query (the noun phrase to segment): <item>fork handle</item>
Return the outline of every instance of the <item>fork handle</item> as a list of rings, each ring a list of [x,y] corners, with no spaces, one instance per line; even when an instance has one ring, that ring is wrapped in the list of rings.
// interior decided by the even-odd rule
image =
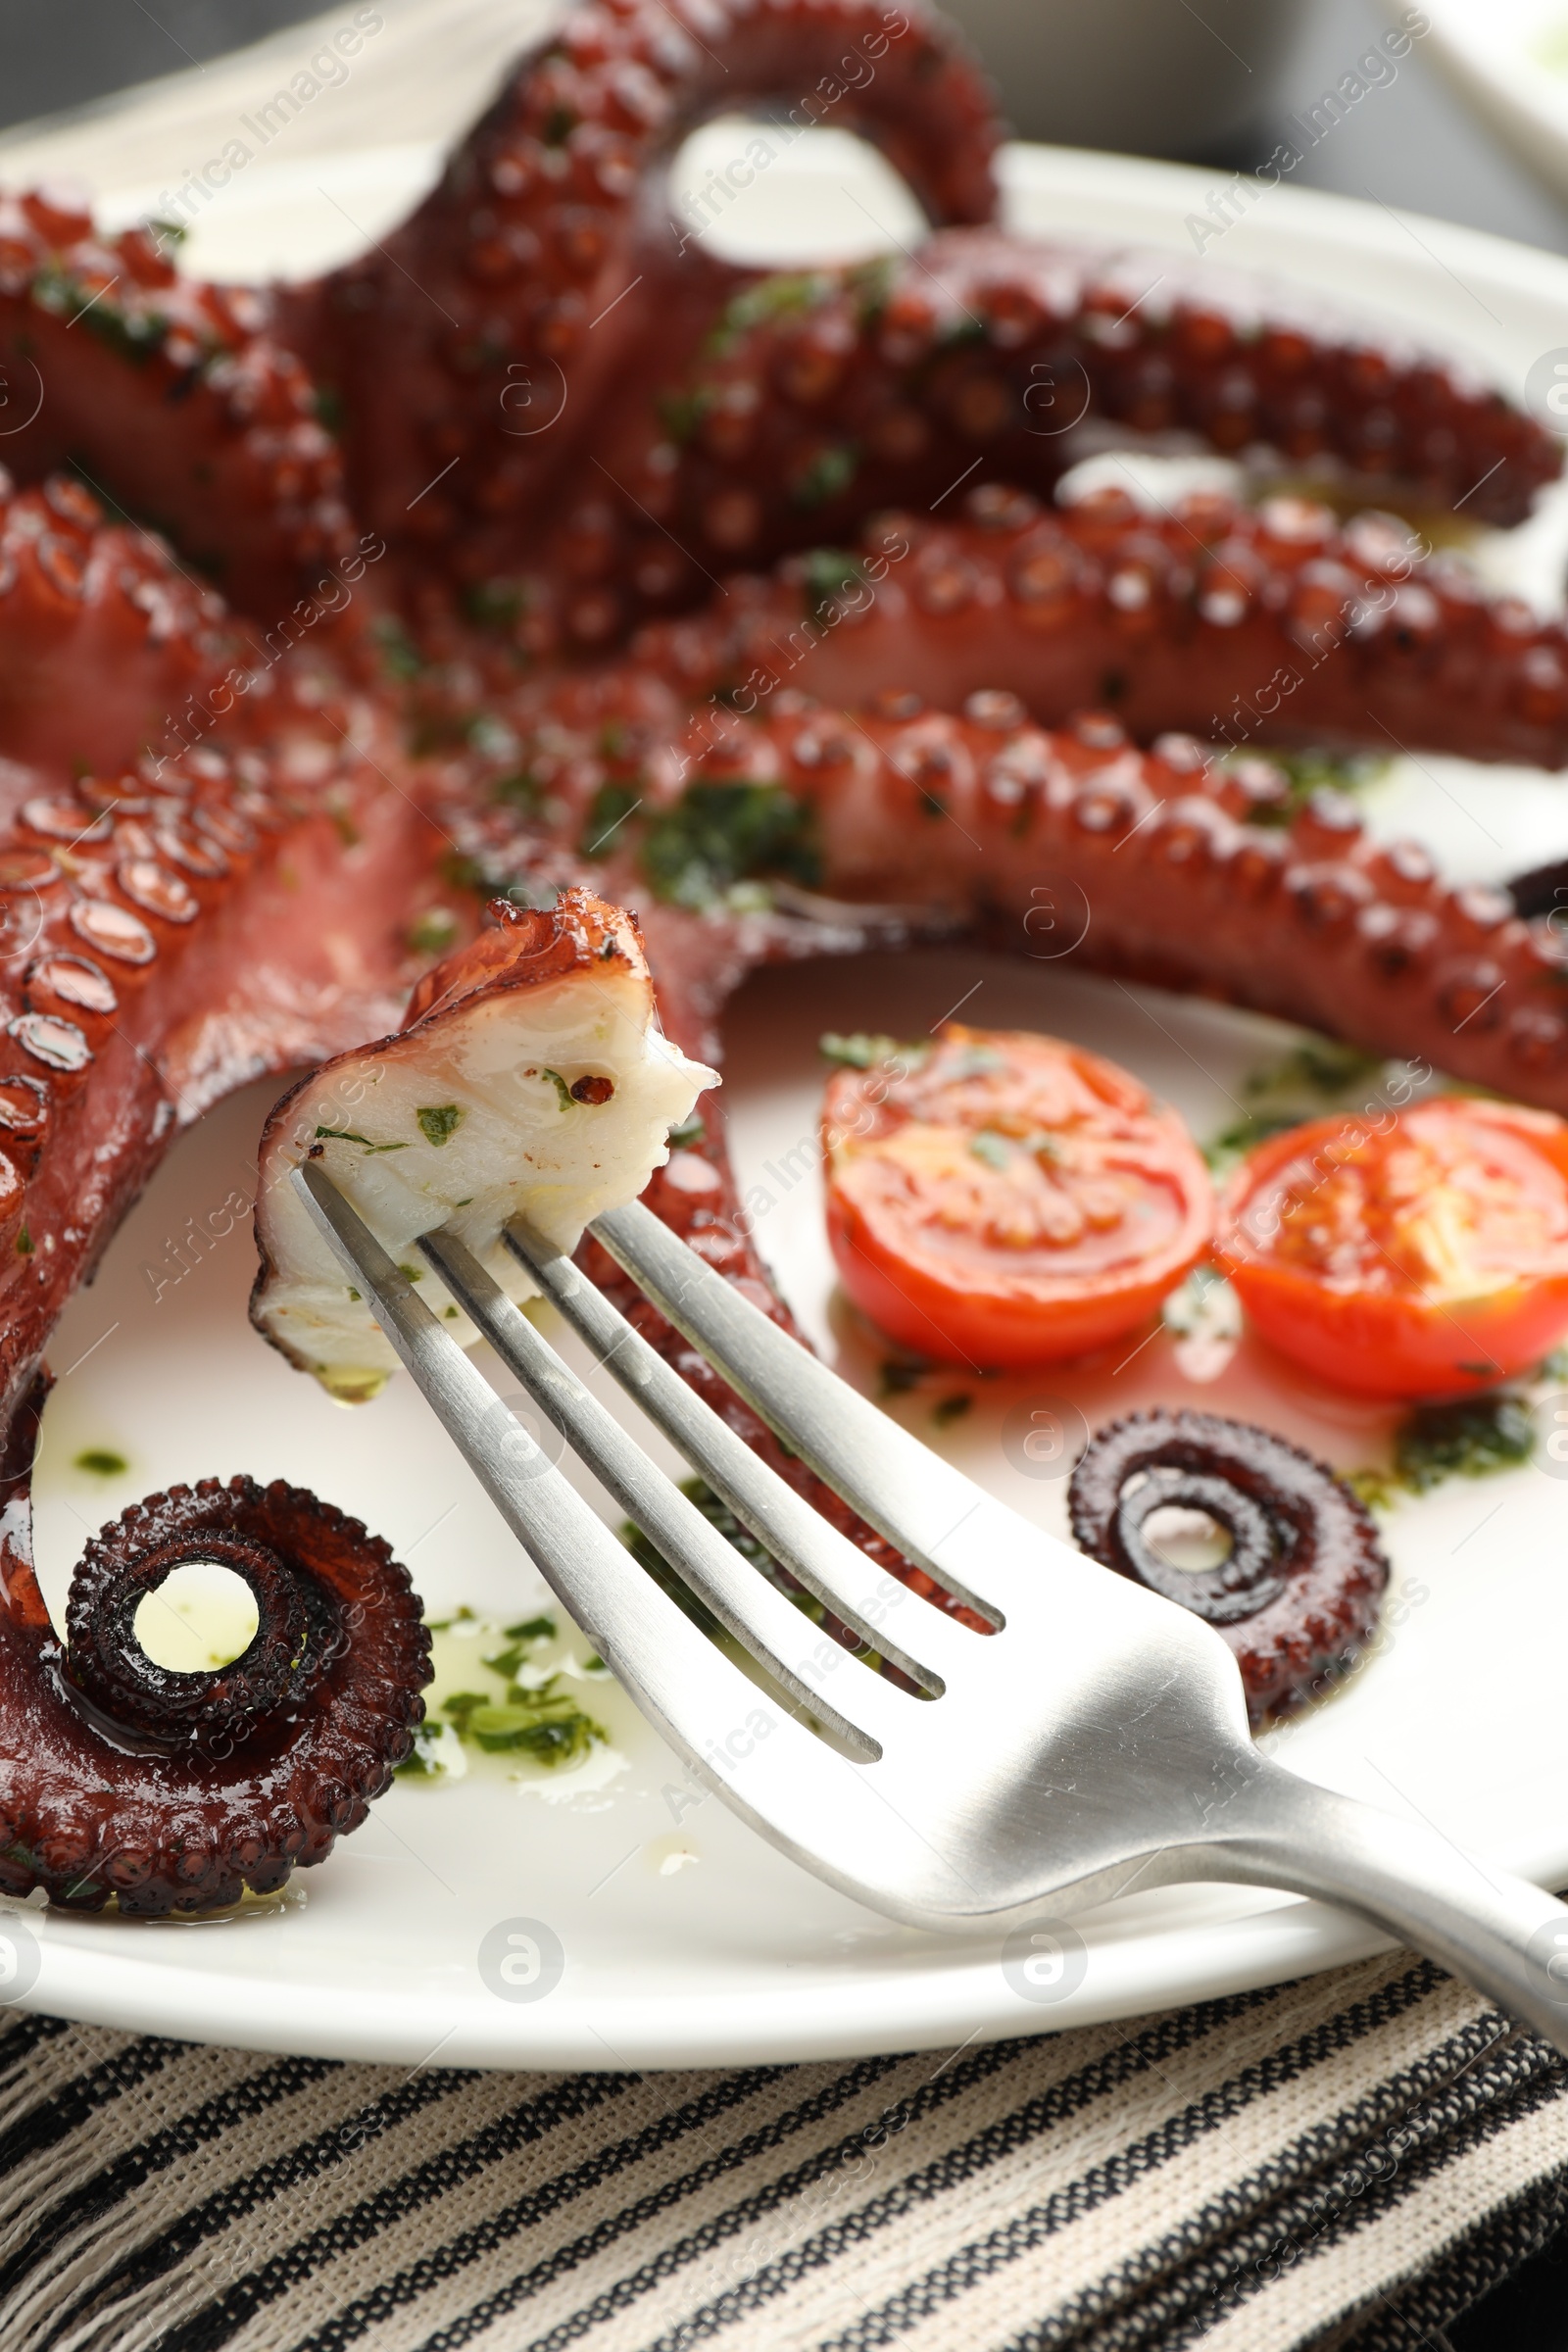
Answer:
[[[1568,1906],[1528,1882],[1475,1857],[1424,1822],[1409,1822],[1369,1804],[1321,1788],[1257,1757],[1243,1786],[1226,1804],[1200,1853],[1203,1877],[1255,1884],[1326,1899],[1383,1927],[1495,2001],[1568,2055]]]

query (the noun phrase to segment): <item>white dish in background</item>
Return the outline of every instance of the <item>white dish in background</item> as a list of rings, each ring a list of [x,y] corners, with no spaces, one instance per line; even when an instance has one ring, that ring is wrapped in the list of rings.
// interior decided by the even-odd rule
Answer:
[[[678,1765],[616,1691],[593,1698],[618,1752],[543,1800],[488,1759],[449,1786],[398,1784],[361,1830],[273,1911],[203,1926],[23,1912],[42,1959],[26,2007],[215,2042],[400,2062],[552,2067],[716,2064],[930,2046],[1119,2016],[1292,1977],[1376,1947],[1372,1933],[1318,1905],[1240,1888],[1163,1889],[1080,1920],[1090,1965],[1072,1996],[1043,2009],[1008,1989],[996,1937],[929,1938],[870,1915],[786,1863],[711,1798],[692,1808]],[[356,1412],[334,1407],[248,1329],[249,1229],[214,1212],[246,1185],[270,1084],[232,1100],[177,1146],[59,1328],[36,1492],[40,1574],[57,1612],[86,1531],[149,1491],[241,1469],[310,1485],[388,1537],[439,1616],[461,1603],[508,1621],[544,1606],[543,1590],[406,1379]],[[1348,1690],[1280,1738],[1276,1752],[1311,1777],[1425,1817],[1548,1884],[1568,1879],[1568,1771],[1557,1728],[1568,1605],[1561,1556],[1568,1489],[1528,1468],[1403,1504],[1390,1522],[1397,1630]],[[956,950],[811,967],[755,979],[727,1022],[729,1105],[740,1175],[777,1191],[759,1239],[807,1328],[851,1379],[874,1387],[878,1352],[834,1310],[814,1176],[773,1177],[813,1125],[821,1078],[813,1041],[828,1026],[923,1035],[971,990],[964,1017],[1062,1031],[1129,1064],[1175,1103],[1201,1137],[1226,1124],[1246,1074],[1276,1057],[1289,1035],[1252,1017],[1034,964]],[[1226,238],[1225,259],[1271,266],[1465,347],[1484,339],[1509,384],[1563,331],[1568,265],[1493,240],[1299,191],[1277,190]],[[985,1384],[963,1418],[943,1429],[930,1416],[944,1382],[891,1408],[1047,1527],[1063,1526],[1063,1488],[1014,1469],[999,1440],[1007,1409],[1069,1389],[1091,1425],[1147,1401],[1187,1397],[1278,1426],[1348,1466],[1373,1454],[1378,1417],[1351,1400],[1306,1390],[1246,1348],[1211,1386],[1187,1385],[1162,1335],[1128,1364]],[[1534,775],[1431,760],[1393,773],[1370,804],[1378,823],[1436,834],[1457,871],[1501,873],[1568,847],[1568,795]],[[1018,224],[1191,251],[1184,223],[1208,180],[1172,167],[1019,147],[1006,158],[1010,210]],[[488,1990],[477,1958],[487,1932],[516,1919],[543,1923],[564,1946],[564,1972],[547,1998],[516,2003]],[[792,189],[810,157],[786,158],[751,193],[760,245],[826,214],[828,176],[878,208],[852,153]],[[429,175],[423,151],[398,150],[311,172],[364,225],[384,224]],[[212,214],[197,260],[241,274],[266,248],[269,180],[258,166]],[[1561,576],[1568,506],[1557,492],[1526,534],[1485,550],[1493,568],[1544,594]],[[330,258],[331,211],[274,173],[297,267]],[[209,1237],[180,1280],[168,1279],[191,1219]],[[72,1466],[95,1447],[125,1457],[125,1471],[105,1478]]]
[[[1559,192],[1568,196],[1568,7],[1560,0],[1492,0],[1483,8],[1473,0],[1427,0],[1431,46],[1458,90]]]

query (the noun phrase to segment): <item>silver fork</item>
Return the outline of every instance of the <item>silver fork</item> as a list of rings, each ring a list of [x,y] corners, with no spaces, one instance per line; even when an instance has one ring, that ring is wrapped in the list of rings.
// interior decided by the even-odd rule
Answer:
[[[907,1690],[833,1640],[729,1542],[647,1456],[450,1232],[431,1231],[416,1246],[544,1414],[740,1647],[719,1643],[649,1575],[537,1446],[318,1164],[306,1162],[291,1179],[454,1442],[573,1619],[662,1735],[729,1805],[798,1863],[876,1910],[928,1931],[1004,1931],[1143,1887],[1200,1880],[1239,1881],[1330,1899],[1421,1949],[1568,2051],[1568,1907],[1423,1827],[1307,1783],[1267,1760],[1251,1744],[1237,1664],[1218,1633],[1189,1612],[1093,1562],[1004,1506],[880,1412],[742,1297],[640,1203],[602,1217],[590,1230],[656,1306],[846,1503],[991,1627],[979,1634],[888,1576],[778,1477],[676,1374],[570,1261],[519,1220],[506,1242],[614,1378],[780,1565],[915,1687]]]

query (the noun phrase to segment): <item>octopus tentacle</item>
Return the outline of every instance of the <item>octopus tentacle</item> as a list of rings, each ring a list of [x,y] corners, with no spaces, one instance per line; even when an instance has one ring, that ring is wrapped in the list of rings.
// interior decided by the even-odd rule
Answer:
[[[241,651],[217,597],[193,582],[149,534],[108,525],[97,502],[72,478],[57,475],[19,494],[0,473],[0,749],[14,762],[59,773],[129,760],[162,725],[163,715],[211,683]],[[79,691],[84,674],[97,682],[90,698]]]
[[[1406,497],[1503,525],[1520,521],[1562,464],[1558,441],[1470,369],[1277,285],[1155,256],[1034,245],[982,228],[937,235],[910,261],[754,283],[732,302],[700,351],[666,339],[654,401],[638,381],[601,420],[602,471],[590,485],[595,530],[568,513],[557,542],[521,566],[535,610],[568,577],[576,592],[553,597],[554,643],[591,642],[589,587],[617,590],[627,611],[700,599],[713,570],[829,539],[890,503],[927,511],[969,473],[1047,494],[1081,448],[1069,429],[1086,418],[1133,437],[1179,434],[1229,455],[1266,454],[1275,465],[1342,475],[1359,492]]]
[[[778,96],[879,141],[938,220],[984,220],[996,201],[990,162],[996,134],[989,89],[953,31],[915,0],[892,10],[873,0],[767,0],[746,7],[729,0],[609,0],[575,10],[522,64],[452,160],[436,191],[383,246],[314,286],[280,296],[281,331],[341,404],[354,505],[389,536],[448,557],[465,580],[482,580],[493,564],[472,542],[516,546],[540,499],[567,466],[607,393],[628,369],[646,375],[654,349],[696,347],[741,273],[705,258],[669,220],[658,179],[681,136],[708,114]]]
[[[728,581],[724,601],[694,618],[649,625],[632,646],[633,664],[749,711],[784,685],[846,704],[916,679],[932,706],[956,710],[982,688],[1013,692],[1043,723],[1058,723],[1084,703],[1105,703],[1138,739],[1178,728],[1221,741],[1419,748],[1558,767],[1568,761],[1568,631],[1515,600],[1487,597],[1461,557],[1424,554],[1421,539],[1394,516],[1367,513],[1342,527],[1327,508],[1292,495],[1250,507],[1206,490],[1159,507],[1113,487],[1091,490],[1044,509],[1027,494],[995,485],[967,495],[960,521],[942,525],[904,511],[878,518],[850,552],[788,561],[775,575]]]
[[[1324,1464],[1271,1432],[1210,1414],[1157,1408],[1129,1416],[1098,1432],[1074,1470],[1068,1490],[1072,1527],[1078,1545],[1107,1566],[1173,1597],[1181,1597],[1215,1626],[1237,1656],[1254,1725],[1287,1712],[1345,1672],[1364,1650],[1375,1625],[1390,1567],[1369,1512],[1348,1487]],[[1152,1513],[1170,1505],[1204,1511],[1235,1535],[1235,1550],[1221,1567],[1192,1575],[1164,1564],[1142,1531]]]
[[[546,885],[597,850],[597,888],[635,900],[664,895],[647,922],[655,973],[682,975],[708,956],[726,985],[749,958],[799,951],[761,916],[727,916],[723,894],[735,882],[771,882],[783,902],[829,915],[885,905],[906,925],[982,925],[1027,953],[1073,953],[1082,961],[1226,999],[1343,1038],[1373,1054],[1409,1057],[1548,1108],[1568,1111],[1568,1029],[1561,936],[1549,918],[1521,919],[1504,890],[1447,886],[1417,845],[1373,840],[1348,795],[1320,790],[1295,815],[1289,777],[1259,755],[1222,763],[1196,737],[1172,731],[1139,753],[1116,716],[1090,712],[1066,730],[1045,731],[1007,688],[977,688],[955,716],[896,688],[859,710],[818,706],[784,688],[751,717],[713,703],[693,710],[663,672],[632,666],[569,680],[535,702],[519,754],[533,808],[522,821],[504,804],[471,820],[475,857],[494,877],[514,863]]]
[[[5,1517],[0,1588],[0,1887],[74,1905],[158,1913],[211,1908],[282,1884],[294,1862],[319,1861],[406,1753],[428,1659],[407,1577],[363,1528],[290,1488],[242,1480],[153,1498],[96,1541],[76,1572],[64,1657],[36,1589],[26,1529],[30,1467],[46,1381],[37,1370],[54,1320],[179,1127],[242,1078],[317,1055],[389,1022],[416,969],[402,927],[429,886],[440,838],[428,824],[391,708],[357,683],[362,648],[330,633],[303,652],[258,646],[145,535],[106,524],[74,481],[54,479],[0,504],[0,1318]],[[257,1592],[263,1629],[239,1667],[214,1677],[160,1675],[134,1644],[133,1604],[180,1558],[227,1560]]]
[[[29,482],[73,465],[139,518],[171,533],[192,563],[216,579],[232,601],[270,619],[290,609],[303,572],[338,558],[353,545],[338,448],[322,422],[316,389],[299,358],[269,331],[269,301],[263,294],[179,278],[156,233],[138,227],[112,238],[96,234],[90,217],[50,192],[0,198],[0,362],[20,416],[37,399],[31,420],[6,438],[6,463]]]
[[[407,1573],[360,1524],[284,1482],[206,1481],[136,1504],[90,1544],[71,1587],[68,1650],[56,1639],[35,1579],[30,1545],[30,1468],[47,1382],[38,1381],[12,1419],[0,1471],[7,1505],[0,1543],[0,1887],[15,1897],[41,1886],[56,1905],[97,1911],[113,1896],[122,1912],[144,1917],[211,1910],[283,1886],[294,1868],[323,1861],[338,1836],[356,1828],[410,1748],[429,1669],[429,1640]],[[230,1565],[257,1592],[261,1622],[255,1642],[232,1666],[202,1674],[166,1673],[137,1647],[131,1622],[138,1600],[183,1560]]]

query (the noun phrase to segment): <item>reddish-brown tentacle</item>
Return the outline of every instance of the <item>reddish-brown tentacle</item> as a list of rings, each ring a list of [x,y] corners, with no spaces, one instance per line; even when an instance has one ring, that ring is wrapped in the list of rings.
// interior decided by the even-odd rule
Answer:
[[[58,1314],[179,1127],[230,1086],[388,1026],[416,968],[405,936],[444,845],[420,808],[423,781],[403,757],[395,711],[366,686],[363,648],[325,613],[303,649],[235,630],[216,594],[192,589],[147,536],[102,523],[76,484],[56,479],[0,509],[0,1421],[8,1447],[0,1619],[0,1885],[15,1894],[41,1885],[56,1902],[155,1913],[209,1908],[277,1885],[359,1821],[407,1746],[428,1659],[407,1577],[362,1527],[287,1487],[203,1486],[143,1504],[91,1547],[77,1575],[65,1663],[32,1578],[25,1518],[43,1349]],[[264,1605],[259,1643],[228,1679],[160,1678],[133,1643],[125,1611],[181,1557],[221,1557],[252,1581]]]
[[[894,9],[877,0],[763,0],[742,7],[733,0],[608,0],[576,9],[521,65],[451,161],[438,188],[387,243],[318,284],[280,297],[281,329],[341,403],[355,508],[390,537],[448,560],[464,581],[481,582],[527,540],[539,501],[573,463],[606,393],[628,370],[646,376],[655,351],[694,349],[741,273],[707,259],[672,222],[660,176],[681,136],[709,113],[771,98],[877,140],[939,221],[984,220],[995,203],[990,158],[996,135],[990,92],[954,32],[915,0]]]
[[[1369,1510],[1331,1468],[1272,1432],[1210,1414],[1157,1408],[1129,1416],[1097,1432],[1071,1476],[1069,1501],[1074,1539],[1091,1556],[1198,1611],[1214,1624],[1237,1657],[1254,1726],[1298,1707],[1352,1667],[1373,1635],[1390,1567]],[[1234,1550],[1220,1567],[1192,1575],[1169,1566],[1141,1531],[1151,1513],[1170,1506],[1206,1511],[1234,1537]]]
[[[82,767],[112,767],[159,740],[171,716],[245,653],[217,597],[190,579],[160,543],[142,531],[107,526],[99,504],[74,479],[54,475],[38,489],[16,493],[0,472],[0,749],[10,760],[62,773]]]
[[[410,1747],[429,1668],[429,1641],[407,1573],[360,1524],[284,1482],[210,1481],[136,1504],[90,1544],[71,1588],[68,1651],[55,1636],[35,1579],[30,1543],[30,1471],[47,1381],[38,1381],[11,1418],[0,1465],[6,1507],[0,1556],[0,1887],[15,1897],[41,1886],[56,1905],[98,1911],[114,1896],[122,1912],[142,1916],[207,1911],[282,1886],[294,1868],[323,1861],[338,1836],[356,1828]],[[182,1560],[217,1559],[249,1582],[260,1602],[257,1640],[230,1668],[173,1676],[154,1666],[134,1642],[135,1604]]]
[[[353,547],[337,446],[321,421],[315,388],[299,359],[269,331],[270,303],[263,294],[179,278],[155,233],[135,228],[112,239],[96,234],[89,215],[45,191],[0,198],[0,363],[8,392],[5,463],[28,482],[69,465],[139,521],[170,533],[195,567],[217,582],[233,603],[270,622],[287,612],[309,578]]]
[[[1217,741],[1412,748],[1558,767],[1568,761],[1568,631],[1517,600],[1487,597],[1461,557],[1427,554],[1420,536],[1393,517],[1369,513],[1342,526],[1325,507],[1292,496],[1250,507],[1206,491],[1159,507],[1106,487],[1045,510],[1026,494],[995,487],[968,494],[953,525],[903,512],[877,518],[848,555],[788,561],[775,575],[728,581],[726,596],[695,618],[647,626],[632,647],[632,662],[693,697],[717,692],[745,712],[787,684],[835,704],[916,682],[929,705],[956,710],[977,690],[1006,688],[1046,724],[1090,702],[1112,708],[1136,739],[1178,728]]]
[[[476,858],[499,877],[513,858],[547,883],[597,845],[597,888],[646,906],[651,889],[677,900],[648,916],[650,956],[662,990],[668,972],[682,1042],[710,1053],[713,1001],[751,961],[800,950],[800,928],[726,907],[728,883],[772,875],[783,904],[825,914],[830,945],[835,901],[848,929],[879,902],[909,925],[987,925],[1028,953],[1072,951],[1084,961],[1276,1013],[1383,1055],[1405,1056],[1548,1108],[1568,1111],[1568,1019],[1561,936],[1547,919],[1521,920],[1503,890],[1446,886],[1415,844],[1375,842],[1348,796],[1320,791],[1292,819],[1288,777],[1260,756],[1222,764],[1193,736],[1169,733],[1142,754],[1113,715],[1092,713],[1065,731],[1046,732],[1006,688],[979,688],[955,717],[897,688],[858,711],[816,706],[785,687],[750,718],[714,703],[693,710],[662,673],[632,667],[567,681],[533,714],[502,795],[515,804],[519,771],[532,807],[522,823],[505,805],[470,820]],[[707,835],[758,845],[751,864],[701,867]]]
[[[700,352],[665,338],[651,385],[637,379],[608,406],[597,436],[602,471],[573,485],[553,541],[514,550],[513,576],[492,581],[492,604],[527,600],[525,640],[536,650],[598,643],[639,610],[702,600],[713,572],[845,535],[879,507],[938,508],[966,477],[1048,493],[1081,447],[1067,428],[1086,416],[1136,435],[1183,435],[1227,454],[1267,453],[1280,466],[1338,473],[1363,493],[1403,496],[1504,525],[1521,520],[1561,463],[1558,441],[1469,369],[1286,288],[1171,258],[1039,246],[981,229],[938,235],[910,262],[756,281],[738,294]]]

